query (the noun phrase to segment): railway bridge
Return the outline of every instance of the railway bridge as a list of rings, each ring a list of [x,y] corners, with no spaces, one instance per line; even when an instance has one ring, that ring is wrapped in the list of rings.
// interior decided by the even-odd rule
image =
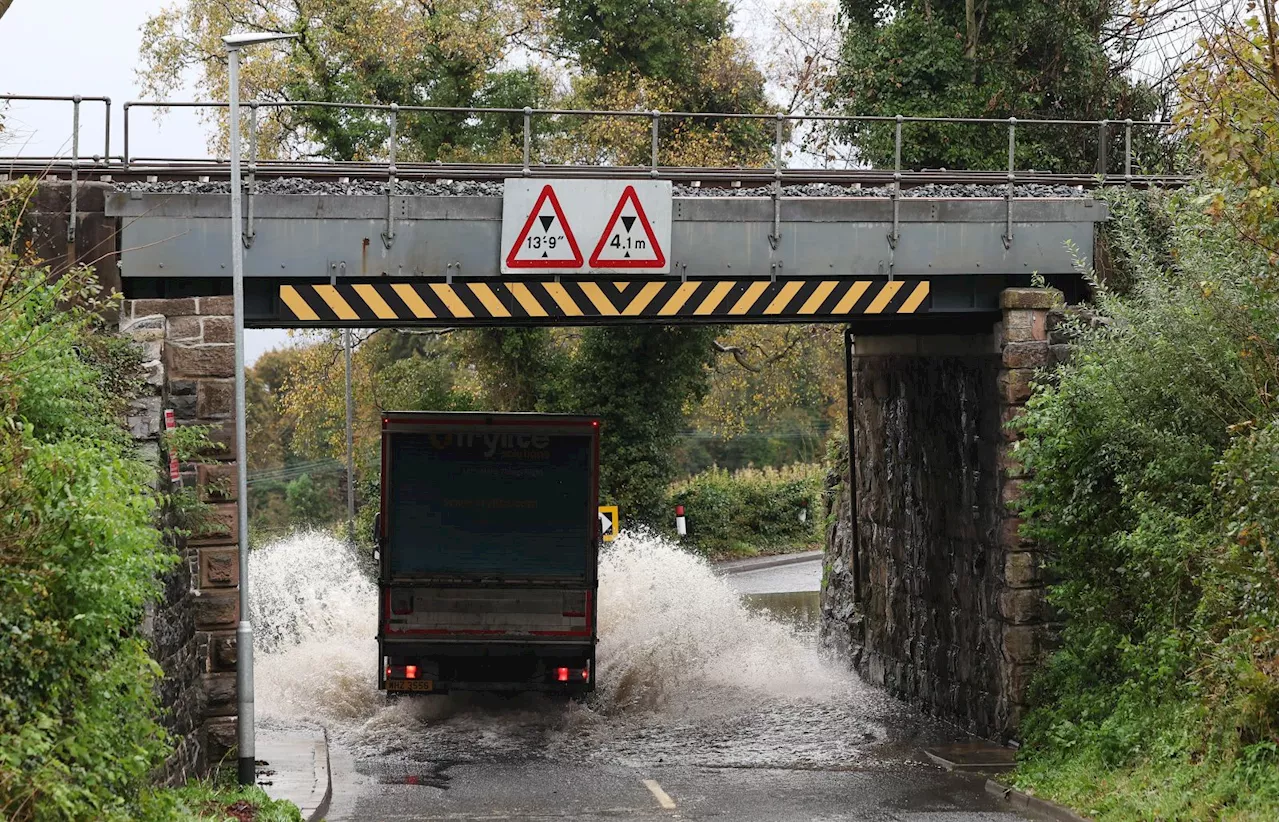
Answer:
[[[1087,295],[1080,266],[1088,266],[1107,206],[1090,192],[1106,185],[1177,185],[1182,178],[1146,170],[1133,151],[1135,132],[1167,128],[1168,123],[864,118],[894,133],[898,160],[892,168],[784,162],[786,138],[800,117],[761,117],[777,129],[772,163],[763,168],[694,168],[661,166],[660,124],[683,113],[468,110],[465,115],[524,118],[523,162],[507,164],[396,162],[396,119],[409,108],[361,106],[388,117],[387,156],[375,162],[256,160],[252,117],[240,224],[232,225],[228,162],[216,157],[130,157],[128,112],[155,105],[225,106],[221,103],[126,103],[124,149],[113,155],[109,115],[101,151],[81,151],[78,110],[105,98],[44,98],[75,107],[70,156],[5,158],[8,176],[42,175],[36,211],[41,247],[49,259],[92,262],[106,284],[125,295],[119,326],[147,348],[154,395],[138,401],[131,423],[140,440],[157,436],[162,408],[175,408],[180,422],[219,425],[221,441],[232,442],[231,243],[244,248],[246,326],[291,328],[714,323],[838,323],[846,327],[850,465],[830,528],[824,593],[824,635],[865,674],[904,698],[990,738],[1015,736],[1030,673],[1042,654],[1046,619],[1037,551],[1023,542],[1007,505],[1019,492],[1006,423],[1028,397],[1034,369],[1051,364],[1054,311]],[[195,642],[205,709],[195,729],[213,753],[234,743],[237,591],[234,496],[214,485],[234,470],[227,462],[197,470],[218,513],[214,526],[191,539],[188,570],[199,598],[169,604],[196,614],[184,641]],[[531,121],[537,118],[636,117],[652,125],[652,161],[645,166],[589,166],[542,162],[531,152]],[[1009,135],[1009,164],[999,169],[955,171],[904,168],[902,143],[921,122],[1001,129]],[[1098,144],[1095,167],[1049,173],[1014,167],[1020,128],[1074,128]],[[613,236],[643,253],[609,252]]]

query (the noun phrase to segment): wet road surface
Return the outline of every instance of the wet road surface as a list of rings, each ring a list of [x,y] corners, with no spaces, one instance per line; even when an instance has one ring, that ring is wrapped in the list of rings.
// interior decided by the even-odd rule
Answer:
[[[331,728],[334,793],[328,820],[647,820],[700,819],[784,822],[1012,822],[1019,819],[986,795],[980,778],[948,773],[926,762],[919,747],[963,740],[963,736],[880,694],[840,668],[820,661],[812,648],[820,563],[810,562],[732,574],[725,585],[706,573],[695,588],[667,591],[660,574],[646,583],[638,566],[626,568],[629,612],[619,613],[617,627],[602,626],[600,678],[612,684],[583,705],[537,697],[444,696],[400,703],[371,712],[354,708],[352,718]],[[659,618],[693,596],[702,596],[697,626],[677,613],[666,623]],[[758,615],[763,609],[800,626],[787,629]],[[602,572],[602,597],[609,596],[608,572]],[[732,601],[743,594],[747,612]]]
[[[729,585],[740,594],[807,592],[819,592],[822,570],[821,557],[807,561],[755,570],[745,570],[727,574],[725,578]]]

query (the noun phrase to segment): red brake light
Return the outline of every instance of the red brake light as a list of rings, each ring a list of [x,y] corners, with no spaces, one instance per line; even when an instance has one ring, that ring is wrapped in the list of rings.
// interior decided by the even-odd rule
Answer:
[[[556,669],[557,681],[562,682],[569,682],[569,668],[565,667],[560,667]]]
[[[584,682],[589,681],[589,670],[584,668],[581,672],[582,678]]]
[[[417,679],[417,665],[406,665],[405,668],[405,677],[408,679]]]

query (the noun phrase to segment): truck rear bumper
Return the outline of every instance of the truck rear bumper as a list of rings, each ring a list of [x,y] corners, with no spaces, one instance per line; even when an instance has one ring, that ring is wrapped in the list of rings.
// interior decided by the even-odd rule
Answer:
[[[384,690],[441,693],[456,691],[582,693],[594,690],[594,646],[589,642],[534,642],[510,640],[490,642],[455,642],[387,639],[381,640],[379,688]],[[413,668],[413,681],[424,684],[411,686],[405,680],[408,666]]]

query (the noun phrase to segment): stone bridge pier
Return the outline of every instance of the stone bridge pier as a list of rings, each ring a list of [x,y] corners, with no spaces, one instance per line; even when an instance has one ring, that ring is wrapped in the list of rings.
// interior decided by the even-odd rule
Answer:
[[[1048,341],[1047,319],[1062,297],[1053,290],[1009,289],[1001,294],[1001,317],[989,331],[959,335],[861,335],[854,337],[851,364],[851,457],[831,496],[822,603],[822,636],[866,677],[901,698],[983,737],[1011,739],[1026,708],[1028,680],[1044,648],[1047,617],[1039,553],[1018,535],[1020,522],[1009,507],[1022,481],[1009,454],[1017,435],[1005,426],[1028,400],[1033,372],[1065,352]]]

